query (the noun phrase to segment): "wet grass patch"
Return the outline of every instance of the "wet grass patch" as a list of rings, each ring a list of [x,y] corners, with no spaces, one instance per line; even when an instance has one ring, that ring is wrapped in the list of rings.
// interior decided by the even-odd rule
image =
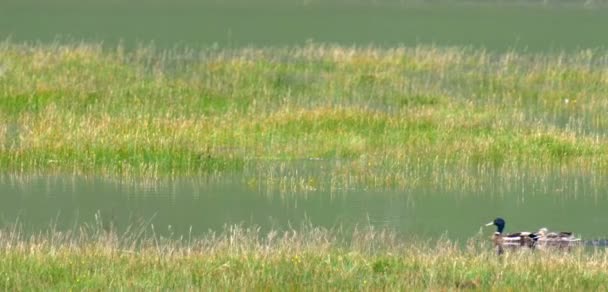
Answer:
[[[608,108],[604,65],[608,55],[600,51],[584,51],[566,54],[491,53],[467,48],[426,46],[389,48],[356,48],[313,43],[298,47],[223,50],[211,49],[198,52],[160,52],[144,46],[137,50],[105,49],[95,44],[24,45],[7,42],[0,49],[3,73],[0,79],[0,110],[2,117],[0,128],[0,160],[7,171],[57,171],[96,174],[127,174],[181,175],[258,170],[264,161],[284,162],[293,160],[316,159],[349,161],[333,173],[345,172],[344,165],[357,165],[365,159],[368,170],[351,169],[349,173],[380,178],[390,172],[380,167],[390,160],[391,171],[412,168],[409,161],[416,156],[417,165],[441,163],[442,167],[456,168],[481,167],[505,168],[521,163],[532,165],[566,165],[603,172],[608,161],[605,115]]]

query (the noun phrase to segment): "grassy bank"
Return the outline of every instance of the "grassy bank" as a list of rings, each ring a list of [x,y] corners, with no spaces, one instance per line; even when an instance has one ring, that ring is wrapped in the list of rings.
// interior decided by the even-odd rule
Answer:
[[[0,167],[10,172],[31,173],[63,173],[149,177],[180,175],[212,175],[230,173],[245,173],[251,185],[274,185],[289,184],[299,189],[336,188],[352,185],[363,187],[405,187],[444,177],[472,182],[481,173],[500,173],[504,176],[516,176],[523,167],[542,173],[553,171],[602,174],[608,170],[607,130],[608,56],[604,51],[583,50],[577,53],[548,55],[513,53],[495,54],[463,48],[405,47],[390,49],[344,47],[316,44],[301,47],[227,50],[223,49],[156,51],[150,46],[127,52],[120,48],[105,50],[94,44],[54,45],[28,45],[5,42],[0,45]]]
[[[545,291],[558,290],[604,290],[608,285],[608,278],[605,274],[608,263],[608,257],[605,251],[564,254],[521,252],[498,257],[492,253],[486,236],[475,238],[463,249],[450,242],[428,243],[407,241],[386,230],[362,230],[351,232],[304,227],[299,229],[261,233],[259,229],[231,226],[218,233],[211,233],[199,238],[172,239],[155,236],[152,228],[137,229],[123,235],[105,231],[99,226],[83,226],[71,232],[50,231],[34,236],[22,236],[18,229],[5,228],[0,233],[0,288],[7,290],[86,289],[182,289],[186,288],[225,289],[243,288],[260,290],[275,289],[361,290],[484,289]]]

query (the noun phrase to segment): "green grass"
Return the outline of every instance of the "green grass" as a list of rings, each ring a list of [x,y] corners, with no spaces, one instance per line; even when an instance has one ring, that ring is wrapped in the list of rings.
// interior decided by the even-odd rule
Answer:
[[[5,42],[0,45],[0,167],[8,172],[31,173],[62,173],[148,177],[244,173],[251,185],[271,185],[286,179],[301,189],[342,188],[346,186],[399,188],[428,181],[428,170],[441,169],[444,176],[454,169],[463,181],[490,170],[512,176],[525,168],[542,174],[555,167],[568,171],[605,174],[608,169],[607,130],[608,90],[607,52],[590,50],[558,54],[493,53],[469,48],[420,46],[388,49],[311,44],[299,47],[187,50],[157,51],[150,46],[127,52],[120,47],[110,50],[96,44],[52,45],[34,45]],[[320,161],[306,164],[315,171],[306,171],[297,161]]]
[[[404,239],[387,230],[361,229],[351,231],[329,230],[304,226],[298,229],[276,230],[265,233],[256,228],[229,226],[222,231],[197,238],[164,238],[155,235],[153,226],[141,226],[123,234],[105,231],[101,225],[84,225],[70,232],[48,231],[34,236],[24,236],[19,228],[4,228],[0,233],[0,287],[5,290],[92,289],[191,289],[318,290],[432,290],[487,289],[543,291],[560,290],[604,290],[608,285],[608,278],[605,273],[608,263],[606,250],[586,251],[579,250],[568,254],[537,251],[533,252],[510,253],[498,258],[491,250],[489,239],[481,235],[473,239],[463,248],[457,244],[443,240],[433,243]]]

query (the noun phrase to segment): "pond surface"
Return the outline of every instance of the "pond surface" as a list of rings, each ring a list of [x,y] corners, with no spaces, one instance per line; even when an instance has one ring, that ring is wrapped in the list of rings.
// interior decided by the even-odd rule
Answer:
[[[259,226],[263,229],[297,227],[304,223],[331,228],[341,227],[347,229],[361,226],[388,227],[406,238],[432,239],[444,236],[452,240],[463,241],[477,234],[483,224],[499,215],[507,220],[507,231],[530,230],[546,227],[555,230],[570,230],[585,238],[608,238],[608,211],[607,188],[597,186],[584,176],[572,177],[555,176],[538,180],[524,178],[513,181],[511,186],[500,186],[506,181],[497,179],[494,185],[484,190],[468,191],[452,191],[429,187],[398,191],[394,190],[352,190],[339,192],[319,191],[287,194],[251,188],[242,177],[216,180],[202,179],[187,179],[159,182],[152,185],[139,182],[122,182],[99,178],[65,177],[36,177],[20,178],[5,175],[0,182],[1,199],[0,214],[2,227],[19,222],[27,232],[45,231],[53,224],[60,229],[69,229],[80,224],[93,222],[96,214],[100,214],[105,224],[111,223],[120,230],[141,221],[154,225],[157,232],[166,235],[200,235],[210,230],[221,231],[226,224],[242,224],[246,226]],[[484,233],[490,234],[494,230],[487,228]]]
[[[96,41],[111,46],[121,43],[130,46],[140,43],[153,43],[160,48],[172,48],[178,46],[196,47],[216,44],[223,47],[300,45],[308,41],[366,46],[372,44],[384,46],[428,44],[482,47],[500,51],[510,50],[553,51],[608,47],[608,35],[604,32],[608,24],[608,7],[591,1],[544,1],[544,6],[540,2],[496,3],[465,1],[452,1],[443,4],[412,0],[330,0],[326,1],[304,0],[264,0],[252,1],[240,0],[204,1],[182,0],[171,1],[153,0],[111,1],[105,0],[5,0],[0,11],[0,39],[8,38],[14,41],[51,42],[55,40]]]

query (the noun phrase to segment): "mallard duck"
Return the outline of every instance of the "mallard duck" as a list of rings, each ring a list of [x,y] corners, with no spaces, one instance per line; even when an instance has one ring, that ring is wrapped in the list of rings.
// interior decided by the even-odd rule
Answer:
[[[549,232],[548,229],[543,227],[536,233],[537,237],[535,241],[535,246],[539,248],[548,248],[569,249],[582,243],[581,239],[574,236],[572,232]]]
[[[492,240],[498,254],[503,254],[505,248],[515,249],[522,248],[529,248],[531,249],[538,248],[542,249],[549,248],[568,249],[581,243],[581,239],[574,236],[572,232],[549,232],[547,228],[542,228],[537,232],[519,232],[503,235],[504,228],[506,224],[504,219],[500,218],[496,218],[495,220],[485,225],[490,226],[494,225],[497,227],[497,231],[492,235]]]
[[[506,224],[505,220],[501,218],[497,218],[491,222],[485,225],[488,226],[496,225],[497,231],[493,234],[492,238],[497,254],[503,254],[505,248],[513,249],[522,248],[532,248],[535,246],[535,242],[538,236],[534,233],[530,232],[519,232],[507,234],[503,234],[504,229]]]

